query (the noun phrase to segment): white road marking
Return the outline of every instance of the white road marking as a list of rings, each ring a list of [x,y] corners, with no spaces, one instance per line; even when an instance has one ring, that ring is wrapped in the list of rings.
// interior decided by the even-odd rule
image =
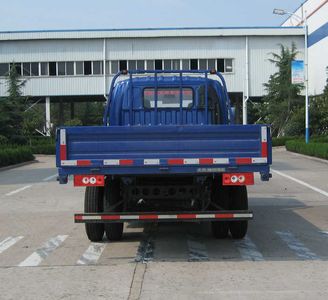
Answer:
[[[23,236],[20,236],[16,237],[9,237],[0,242],[0,254],[12,246],[16,243],[23,238]]]
[[[21,188],[17,189],[6,194],[5,194],[6,196],[10,196],[20,192],[31,187],[33,185],[28,185],[26,186],[25,186]]]
[[[103,243],[91,243],[90,245],[81,257],[77,262],[78,265],[87,265],[96,264],[102,253],[105,248],[105,244]]]
[[[59,247],[62,243],[68,236],[69,235],[59,235],[53,238],[52,238],[45,243],[42,247],[38,249],[18,265],[20,267],[24,267],[37,266],[50,254]]]
[[[209,260],[207,250],[205,244],[193,237],[194,236],[189,235],[187,240],[189,252],[189,261],[207,261]]]
[[[314,253],[309,249],[289,231],[276,231],[276,233],[287,245],[291,250],[295,251],[296,255],[301,258],[303,259],[310,260],[319,260],[320,258]]]
[[[320,231],[320,233],[327,235],[328,235],[328,231]]]
[[[41,180],[44,181],[48,181],[52,179],[57,177],[58,175],[59,174],[56,174],[52,175]]]
[[[236,246],[241,255],[241,256],[244,260],[257,261],[264,261],[264,259],[263,255],[259,251],[253,241],[247,236],[243,239],[239,240],[235,240],[234,243]]]
[[[289,179],[302,185],[319,193],[327,197],[328,197],[328,192],[327,192],[309,184],[301,180],[295,178],[279,171],[272,169],[271,168],[272,172],[273,172],[281,176]]]

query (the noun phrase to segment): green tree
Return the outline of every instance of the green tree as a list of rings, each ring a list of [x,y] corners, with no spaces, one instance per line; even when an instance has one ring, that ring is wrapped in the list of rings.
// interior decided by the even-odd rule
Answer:
[[[296,59],[297,52],[295,44],[293,43],[291,48],[285,47],[284,45],[280,45],[280,54],[271,53],[272,58],[268,60],[277,67],[278,71],[274,74],[270,76],[268,83],[264,84],[267,94],[263,99],[263,103],[261,111],[262,116],[265,122],[272,125],[272,134],[275,136],[280,136],[294,134],[292,131],[294,130],[295,126],[289,126],[295,112],[299,110],[304,104],[303,98],[299,95],[303,87],[302,85],[291,83],[291,62]],[[295,119],[299,120],[299,116]]]
[[[13,63],[7,76],[7,92],[8,96],[0,100],[0,134],[7,137],[7,138],[12,139],[16,136],[23,136],[23,116],[25,105],[25,97],[22,97],[22,89],[25,85],[25,81],[21,79],[17,71],[15,63]]]

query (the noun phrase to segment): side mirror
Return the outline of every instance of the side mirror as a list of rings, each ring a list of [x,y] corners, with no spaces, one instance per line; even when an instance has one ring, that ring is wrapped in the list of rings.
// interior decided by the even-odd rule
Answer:
[[[230,122],[231,124],[235,124],[235,116],[236,108],[235,107],[231,107],[231,111]]]

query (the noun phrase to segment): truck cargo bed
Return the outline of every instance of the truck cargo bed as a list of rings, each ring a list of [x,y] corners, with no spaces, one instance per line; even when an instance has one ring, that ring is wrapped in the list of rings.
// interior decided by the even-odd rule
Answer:
[[[268,174],[271,161],[271,143],[268,126],[262,125],[199,125],[185,126],[173,125],[171,126],[107,126],[85,127],[64,127],[59,129],[57,133],[57,165],[60,177],[64,177],[71,174],[116,174],[127,175],[150,174],[221,173],[231,170],[245,172],[259,172],[263,174]]]

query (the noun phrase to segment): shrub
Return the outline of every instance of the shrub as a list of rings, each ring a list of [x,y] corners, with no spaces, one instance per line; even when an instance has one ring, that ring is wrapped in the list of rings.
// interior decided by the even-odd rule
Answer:
[[[38,144],[40,145],[35,145],[31,146],[31,150],[33,154],[55,154],[55,144]]]
[[[295,152],[307,155],[314,156],[319,158],[328,159],[328,143],[312,142],[308,144],[302,141],[292,140],[286,142],[286,149],[289,151]]]
[[[2,135],[0,135],[0,145],[4,145],[8,144],[8,140],[9,142],[8,138]]]
[[[15,148],[6,148],[0,149],[0,167],[2,167],[23,162],[32,160],[35,158],[34,157],[30,148],[28,147],[17,147]]]
[[[28,140],[25,136],[19,135],[14,135],[9,138],[10,144],[17,145],[21,145],[19,146],[26,145],[28,144]]]
[[[273,137],[272,140],[272,146],[284,146],[286,142],[287,141],[295,139],[295,137],[285,136],[283,137]]]

